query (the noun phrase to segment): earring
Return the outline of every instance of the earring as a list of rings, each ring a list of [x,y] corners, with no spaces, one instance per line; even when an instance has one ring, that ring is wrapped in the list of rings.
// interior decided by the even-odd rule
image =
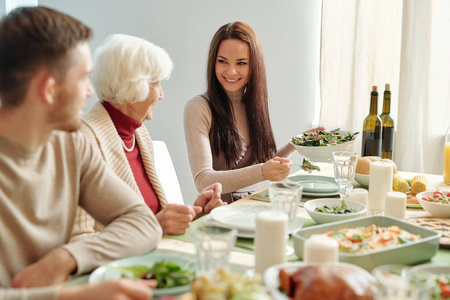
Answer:
[[[245,94],[247,90],[247,85],[245,85],[243,93]]]

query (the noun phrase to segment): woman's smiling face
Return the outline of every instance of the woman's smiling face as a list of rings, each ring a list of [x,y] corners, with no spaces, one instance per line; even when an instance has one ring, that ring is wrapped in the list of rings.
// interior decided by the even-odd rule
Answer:
[[[215,66],[215,73],[217,78],[227,94],[243,93],[245,87],[249,80],[250,74],[250,49],[247,43],[237,39],[228,39],[222,41],[219,46]]]

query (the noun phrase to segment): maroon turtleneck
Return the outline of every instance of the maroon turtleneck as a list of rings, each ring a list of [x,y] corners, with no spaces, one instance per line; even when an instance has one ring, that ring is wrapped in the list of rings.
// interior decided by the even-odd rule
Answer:
[[[161,207],[156,193],[146,173],[143,162],[140,155],[139,146],[136,140],[134,149],[130,152],[124,150],[126,156],[129,163],[135,179],[141,193],[146,203],[155,214],[160,211]],[[137,121],[122,113],[107,102],[102,101],[102,104],[108,112],[112,120],[119,135],[125,144],[127,148],[131,148],[133,143],[133,135],[136,129],[143,125],[142,123]]]

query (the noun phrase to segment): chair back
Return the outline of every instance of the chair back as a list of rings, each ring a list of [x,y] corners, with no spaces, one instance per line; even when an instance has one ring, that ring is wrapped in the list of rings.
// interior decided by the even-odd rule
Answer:
[[[176,172],[169,152],[165,142],[163,141],[153,141],[153,145],[155,160],[155,166],[157,175],[164,190],[168,203],[184,204],[184,202]]]

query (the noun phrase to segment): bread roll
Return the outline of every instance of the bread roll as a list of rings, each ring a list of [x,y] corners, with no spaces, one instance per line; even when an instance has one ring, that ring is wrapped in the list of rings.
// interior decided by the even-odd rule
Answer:
[[[397,172],[397,167],[394,161],[393,161],[389,159],[381,159],[382,162],[385,162],[393,164],[393,173],[396,174]]]
[[[355,172],[359,174],[368,175],[369,175],[370,171],[370,164],[374,162],[379,161],[390,163],[393,165],[393,174],[397,174],[397,167],[394,161],[393,161],[389,159],[381,159],[380,157],[374,156],[367,156],[363,157],[359,157],[358,160]]]
[[[371,160],[371,162],[373,162],[380,161],[381,159],[380,157],[376,156],[364,156],[367,158]]]
[[[359,174],[369,175],[370,169],[370,164],[373,162],[367,157],[359,157],[357,163],[356,169],[355,172]]]

